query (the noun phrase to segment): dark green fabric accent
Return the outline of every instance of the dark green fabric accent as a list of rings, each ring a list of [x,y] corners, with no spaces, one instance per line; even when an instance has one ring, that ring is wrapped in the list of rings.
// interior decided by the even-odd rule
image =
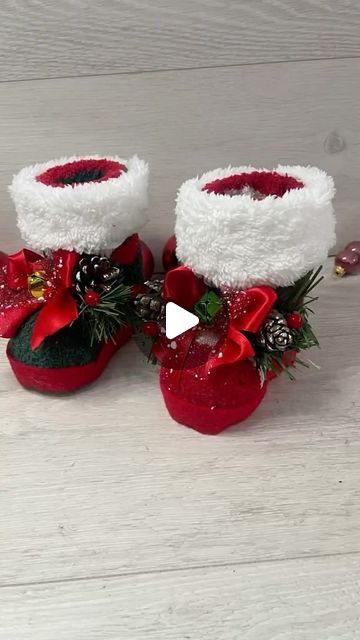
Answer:
[[[79,171],[71,175],[65,177],[60,180],[63,185],[82,184],[94,181],[103,178],[103,171],[97,167],[96,169]]]
[[[43,343],[36,350],[32,350],[30,342],[35,322],[38,312],[29,317],[21,328],[16,336],[10,340],[9,345],[11,355],[16,359],[27,364],[47,368],[61,368],[69,366],[79,366],[93,361],[97,358],[101,345],[97,344],[90,346],[89,342],[82,333],[82,327],[81,323],[77,321],[72,325],[45,339]]]
[[[83,331],[83,322],[75,321],[72,326],[66,327],[57,333],[45,339],[43,343],[35,350],[31,350],[31,338],[35,322],[39,311],[28,318],[22,326],[15,337],[8,342],[11,355],[17,360],[26,364],[47,368],[60,368],[83,365],[96,360],[102,345],[95,343],[91,346],[89,338]],[[124,275],[124,283],[129,286],[143,282],[143,270],[141,248],[139,248],[135,261],[130,265],[120,265]]]

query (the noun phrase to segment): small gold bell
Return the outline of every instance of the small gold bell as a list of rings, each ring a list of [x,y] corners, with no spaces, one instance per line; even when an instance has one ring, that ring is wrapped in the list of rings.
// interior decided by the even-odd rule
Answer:
[[[44,272],[37,271],[27,277],[28,287],[29,291],[33,297],[37,299],[43,297],[46,289],[46,281],[44,277]]]
[[[346,274],[346,270],[340,265],[338,265],[334,267],[334,274],[339,277],[344,277]]]

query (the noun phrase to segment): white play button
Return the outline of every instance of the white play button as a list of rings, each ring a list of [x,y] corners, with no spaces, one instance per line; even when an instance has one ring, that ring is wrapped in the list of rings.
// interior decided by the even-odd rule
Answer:
[[[199,318],[195,315],[176,304],[172,302],[168,302],[166,305],[166,337],[171,340],[175,338],[190,329],[196,326],[199,322]]]

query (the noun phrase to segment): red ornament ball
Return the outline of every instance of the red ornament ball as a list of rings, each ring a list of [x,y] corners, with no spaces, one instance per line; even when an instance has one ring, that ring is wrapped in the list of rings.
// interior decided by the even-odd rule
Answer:
[[[150,280],[153,275],[154,271],[154,258],[152,253],[149,247],[144,241],[140,241],[142,261],[143,264],[144,280]]]
[[[100,294],[94,290],[90,289],[86,292],[86,293],[84,297],[85,304],[90,307],[94,307],[98,306],[99,302],[100,302],[101,298]]]
[[[346,251],[350,251],[357,254],[358,255],[360,255],[360,241],[352,241],[354,242],[350,242],[345,248]]]
[[[176,256],[176,241],[175,234],[169,238],[164,247],[162,258],[163,266],[166,272],[179,266],[178,260]]]
[[[345,248],[342,252],[338,253],[335,259],[335,274],[341,277],[345,275],[351,275],[360,269],[360,255],[351,249]]]
[[[302,315],[298,312],[293,312],[289,314],[288,314],[286,318],[287,323],[289,328],[297,330],[301,328],[303,324],[304,321]]]
[[[158,326],[156,322],[147,322],[143,324],[143,334],[149,337],[155,337],[158,335],[159,329],[158,331]]]

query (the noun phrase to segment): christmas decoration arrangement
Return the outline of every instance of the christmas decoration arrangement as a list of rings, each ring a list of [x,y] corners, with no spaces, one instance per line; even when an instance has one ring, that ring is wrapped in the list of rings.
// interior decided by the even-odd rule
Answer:
[[[148,165],[135,156],[128,160],[93,155],[89,157],[72,157],[24,168],[15,176],[9,189],[16,208],[19,229],[27,246],[13,255],[0,254],[0,335],[8,339],[7,354],[11,366],[20,383],[26,387],[49,392],[65,392],[72,391],[92,382],[102,373],[111,357],[131,336],[135,297],[144,280],[143,269],[148,278],[152,276],[153,260],[150,250],[139,238],[137,231],[146,223]]]
[[[346,246],[344,250],[338,253],[335,258],[334,273],[339,277],[343,277],[347,275],[353,275],[360,272],[360,241],[352,241]]]
[[[135,301],[136,311],[142,323],[142,331],[148,342],[150,359],[160,361],[160,386],[169,414],[178,422],[206,434],[216,434],[248,417],[262,401],[271,380],[284,372],[293,380],[297,366],[310,366],[300,352],[319,345],[311,326],[312,306],[316,299],[316,288],[321,280],[321,265],[335,239],[335,222],[332,203],[334,188],[333,179],[317,168],[279,166],[274,170],[258,170],[252,167],[230,167],[209,172],[200,177],[186,181],[180,188],[177,199],[175,237],[166,246],[165,259],[167,270],[164,280],[148,283],[145,291],[139,293]],[[171,301],[197,315],[200,324],[171,340],[167,339],[164,318],[166,303]],[[175,245],[177,265],[174,261]]]

